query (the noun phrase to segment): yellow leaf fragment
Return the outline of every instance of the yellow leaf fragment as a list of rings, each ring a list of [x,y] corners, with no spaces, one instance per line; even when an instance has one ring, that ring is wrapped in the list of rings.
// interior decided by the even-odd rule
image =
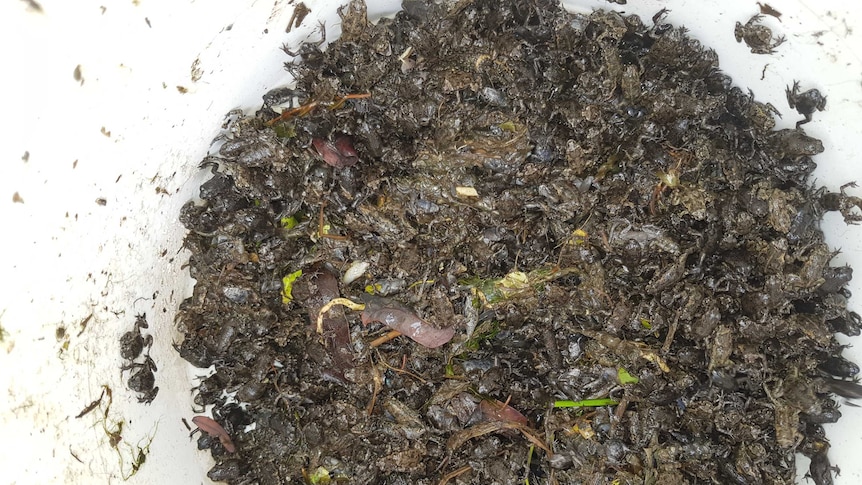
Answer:
[[[319,334],[323,334],[323,322],[325,314],[332,308],[338,305],[343,306],[356,311],[361,311],[365,309],[365,305],[361,303],[357,303],[345,298],[335,298],[331,300],[321,308],[317,317],[316,327]]]
[[[499,285],[502,287],[507,289],[518,290],[526,289],[529,284],[529,276],[525,273],[521,271],[512,271],[499,281]]]
[[[303,469],[303,474],[306,482],[310,485],[329,485],[331,482],[331,478],[328,470],[321,466],[309,474]]]
[[[292,286],[295,281],[302,275],[302,270],[298,270],[286,276],[282,279],[283,283],[282,300],[283,304],[287,304],[291,303],[293,299],[292,292]]]
[[[458,186],[455,189],[457,195],[463,197],[479,197],[478,193],[474,187]]]

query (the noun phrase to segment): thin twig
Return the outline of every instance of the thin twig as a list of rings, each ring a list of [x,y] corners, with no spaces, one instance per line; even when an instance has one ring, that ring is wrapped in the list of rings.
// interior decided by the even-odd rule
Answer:
[[[449,473],[442,477],[438,485],[446,485],[450,480],[467,472],[472,470],[472,467],[470,465],[466,465]]]
[[[661,350],[662,354],[666,355],[669,351],[677,330],[678,330],[679,319],[677,316],[670,325],[668,331],[668,332]]]
[[[370,417],[376,404],[377,398],[382,387],[382,382],[380,370],[375,364],[372,368],[373,375],[372,373],[373,383],[374,387],[372,396],[367,408],[367,415]]]
[[[369,345],[373,348],[378,347],[394,339],[402,334],[395,330],[391,330],[386,334],[372,341]]]
[[[449,453],[452,453],[469,440],[473,438],[481,436],[498,431],[508,429],[514,429],[520,431],[526,439],[550,455],[554,455],[548,445],[537,435],[535,430],[521,423],[513,421],[487,421],[458,432],[452,435],[447,442],[447,449]]]
[[[428,381],[416,374],[406,370],[407,369],[402,369],[396,368],[392,366],[384,359],[380,356],[378,351],[379,360],[382,365],[388,369],[394,372],[407,375],[416,379],[424,384]]]

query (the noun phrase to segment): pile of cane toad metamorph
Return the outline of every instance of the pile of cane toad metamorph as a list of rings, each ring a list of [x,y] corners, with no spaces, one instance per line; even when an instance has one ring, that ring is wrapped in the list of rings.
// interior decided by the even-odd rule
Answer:
[[[853,223],[857,198],[812,188],[809,179],[822,144],[799,129],[776,131],[772,107],[756,101],[719,70],[717,55],[673,25],[600,10],[586,16],[567,13],[551,0],[483,0],[448,2],[405,0],[403,11],[372,26],[360,1],[341,9],[343,36],[326,47],[306,43],[288,65],[296,86],[271,91],[253,116],[231,115],[212,155],[203,162],[214,174],[182,211],[195,294],[182,304],[176,321],[185,336],[177,351],[194,366],[216,370],[195,384],[195,402],[225,429],[197,440],[217,461],[209,477],[233,483],[294,484],[733,484],[794,483],[796,453],[811,457],[810,473],[816,485],[833,483],[823,425],[840,419],[837,395],[862,396],[834,333],[860,334],[860,317],[846,309],[851,268],[835,266],[818,224],[824,211],[839,210]]]

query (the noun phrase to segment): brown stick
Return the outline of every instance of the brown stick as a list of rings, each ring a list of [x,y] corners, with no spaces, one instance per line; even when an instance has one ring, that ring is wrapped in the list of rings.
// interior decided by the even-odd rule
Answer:
[[[469,464],[465,466],[451,472],[442,477],[438,485],[445,485],[452,479],[460,475],[472,470],[472,468]]]
[[[386,334],[372,341],[369,345],[373,348],[378,347],[394,339],[402,334],[396,330],[392,330]]]

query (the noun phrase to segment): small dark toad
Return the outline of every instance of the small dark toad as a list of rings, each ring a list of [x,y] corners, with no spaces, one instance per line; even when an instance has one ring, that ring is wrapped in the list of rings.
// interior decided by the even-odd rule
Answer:
[[[775,52],[775,48],[785,42],[785,37],[781,36],[773,39],[772,30],[768,27],[759,23],[763,16],[758,14],[750,18],[744,25],[739,22],[736,23],[734,33],[737,42],[743,42],[750,48],[752,53],[759,54],[770,54]]]
[[[147,348],[151,347],[153,340],[151,335],[144,336],[141,332],[142,327],[144,329],[148,328],[148,324],[145,315],[137,315],[134,329],[123,334],[120,339],[120,346],[121,356],[125,359],[132,361],[138,357],[146,346]]]
[[[806,118],[795,123],[797,128],[801,125],[810,122],[814,111],[822,111],[825,109],[827,98],[821,94],[818,89],[810,89],[800,93],[799,82],[794,80],[792,88],[786,86],[786,96],[789,106]]]
[[[140,393],[138,397],[138,402],[148,404],[152,402],[158,393],[159,388],[155,386],[155,378],[153,372],[157,370],[156,364],[148,354],[143,363],[132,363],[127,366],[123,367],[123,370],[129,370],[138,369],[131,374],[127,383],[129,388],[134,391]]]

